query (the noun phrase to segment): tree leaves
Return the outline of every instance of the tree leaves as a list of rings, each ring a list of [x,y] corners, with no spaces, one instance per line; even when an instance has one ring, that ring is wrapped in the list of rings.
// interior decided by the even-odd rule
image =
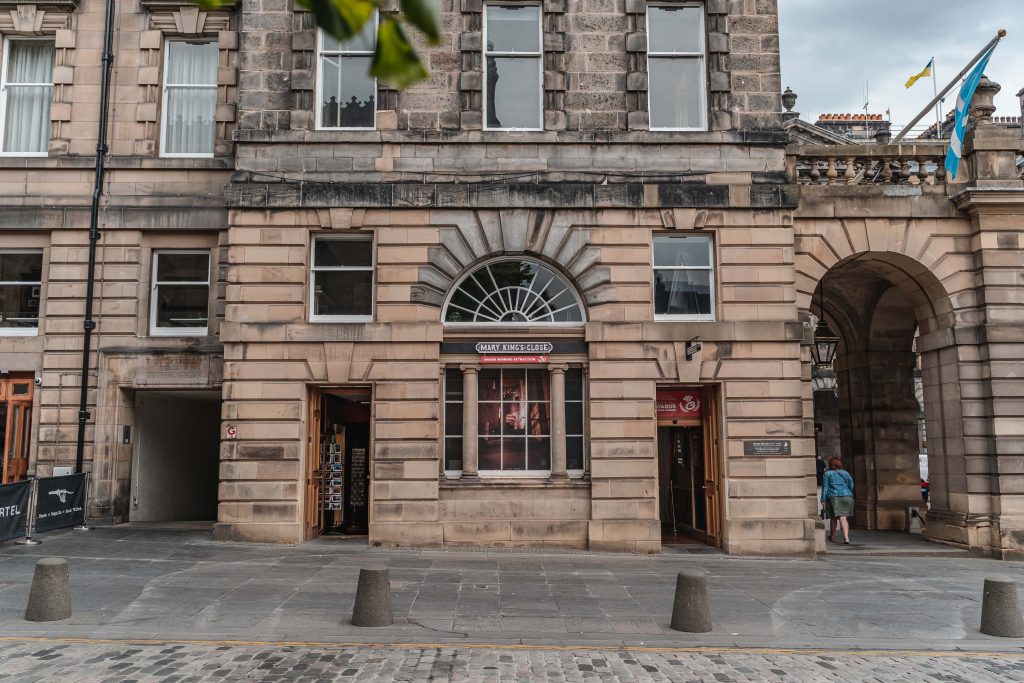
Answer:
[[[380,22],[376,50],[371,69],[371,75],[401,90],[419,81],[426,79],[429,75],[398,22],[393,17]]]
[[[370,73],[381,81],[398,89],[402,89],[427,78],[429,74],[403,28],[402,23],[408,24],[426,37],[428,44],[436,45],[441,43],[439,20],[430,0],[399,0],[401,12],[395,15],[383,14],[379,23],[374,57]],[[372,21],[375,11],[380,9],[385,0],[296,0],[297,4],[310,10],[313,14],[317,25],[327,33],[340,41],[350,40],[359,35],[367,21]],[[234,6],[238,0],[192,0],[203,9],[216,9]]]

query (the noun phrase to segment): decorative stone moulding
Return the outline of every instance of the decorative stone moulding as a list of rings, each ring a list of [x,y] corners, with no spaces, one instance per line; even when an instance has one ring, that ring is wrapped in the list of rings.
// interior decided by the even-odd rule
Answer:
[[[67,27],[71,11],[77,7],[77,2],[58,3],[48,2],[44,4],[18,3],[0,0],[0,33],[22,35],[53,35],[59,30]]]

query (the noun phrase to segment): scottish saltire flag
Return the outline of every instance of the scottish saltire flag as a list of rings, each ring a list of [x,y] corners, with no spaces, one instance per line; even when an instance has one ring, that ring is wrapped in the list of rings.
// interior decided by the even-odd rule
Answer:
[[[995,47],[994,45],[985,54],[967,77],[960,90],[956,101],[955,120],[954,127],[951,135],[950,146],[945,159],[945,167],[951,178],[956,177],[962,152],[962,146],[970,102],[973,96]]]
[[[933,57],[922,71],[910,77],[904,86],[908,89],[914,85],[920,78],[931,76],[931,72],[933,65],[934,59]]]

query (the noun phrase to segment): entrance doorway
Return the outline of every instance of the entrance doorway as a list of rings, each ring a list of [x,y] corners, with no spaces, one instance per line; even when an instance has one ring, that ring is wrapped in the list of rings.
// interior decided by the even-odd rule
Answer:
[[[364,535],[368,533],[369,460],[371,412],[371,388],[367,386],[346,386],[348,387],[315,389],[311,398],[311,414],[306,466],[305,499],[306,539],[322,535]]]
[[[129,513],[129,522],[154,522],[159,523],[200,521],[213,523],[217,518],[218,499],[221,391],[147,391],[135,392],[134,410],[136,434],[131,476],[131,502]],[[121,439],[132,439],[130,433],[124,433]]]
[[[703,543],[717,547],[721,545],[720,471],[718,449],[717,400],[715,386],[698,387],[662,387],[657,391],[659,488],[660,514],[663,545]]]
[[[25,479],[27,475],[31,440],[32,404],[34,389],[34,376],[30,375],[0,375],[0,453],[3,457],[2,462],[2,479],[0,483],[4,484],[17,482]]]

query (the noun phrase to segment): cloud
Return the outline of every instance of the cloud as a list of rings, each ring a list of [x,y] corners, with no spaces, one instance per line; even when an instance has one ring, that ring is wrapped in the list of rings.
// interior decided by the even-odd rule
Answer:
[[[856,2],[835,2],[831,0],[779,0],[781,54],[783,87],[791,87],[800,97],[796,108],[805,120],[813,121],[822,113],[863,111],[865,82],[869,83],[870,113],[883,113],[889,108],[895,125],[905,124],[933,98],[931,79],[922,79],[909,91],[903,86],[908,77],[922,70],[932,56],[936,57],[938,88],[944,86],[992,38],[999,27],[1009,31],[993,56],[986,74],[1003,87],[996,99],[997,115],[1020,115],[1020,105],[1015,95],[1024,85],[1024,12],[1021,0],[984,0],[966,3],[959,0],[860,0]],[[926,116],[921,125],[933,122],[935,116]],[[945,110],[955,100],[955,87]]]

